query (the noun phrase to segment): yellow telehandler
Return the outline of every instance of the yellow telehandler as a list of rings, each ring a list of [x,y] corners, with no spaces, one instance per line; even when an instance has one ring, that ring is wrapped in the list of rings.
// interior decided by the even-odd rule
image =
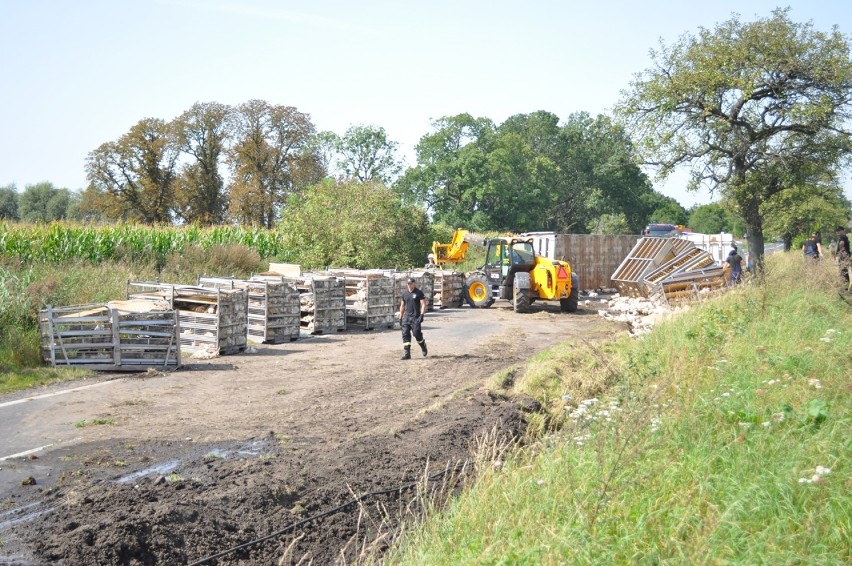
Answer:
[[[459,263],[465,260],[469,242],[473,241],[486,247],[485,264],[474,271],[465,274],[464,299],[472,308],[489,308],[496,299],[506,299],[512,301],[515,312],[528,312],[532,303],[537,300],[558,300],[562,312],[574,312],[578,309],[579,289],[579,279],[566,261],[552,259],[535,255],[534,238],[521,236],[504,236],[484,240],[460,228],[455,231],[450,244],[433,243],[432,248],[435,262],[439,268],[448,263]]]

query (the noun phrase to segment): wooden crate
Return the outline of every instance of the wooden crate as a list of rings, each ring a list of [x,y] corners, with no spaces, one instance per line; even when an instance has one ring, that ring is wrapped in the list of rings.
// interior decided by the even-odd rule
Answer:
[[[301,328],[312,334],[320,334],[333,331],[342,331],[346,329],[346,312],[345,283],[344,278],[329,274],[313,273],[306,273],[296,277],[283,277],[284,280],[293,284],[299,292]],[[282,279],[281,275],[264,274],[253,276],[252,279]]]
[[[39,311],[39,320],[43,359],[53,367],[71,367],[107,371],[141,371],[149,368],[175,369],[181,366],[180,329],[178,314],[165,302],[156,303],[152,301],[116,301],[109,303],[62,307],[49,306]]]
[[[395,301],[394,278],[380,270],[330,270],[331,274],[343,278],[346,296],[346,307],[347,325],[350,323],[363,326],[367,330],[383,327],[388,328],[393,328],[398,305]]]
[[[441,309],[446,308],[458,308],[462,306],[464,302],[464,274],[458,271],[434,270],[434,285],[432,299],[432,304],[436,307]]]
[[[300,313],[299,292],[293,283],[279,277],[265,279],[245,280],[217,277],[198,277],[198,284],[203,287],[223,289],[245,289],[248,294],[247,319],[247,337],[262,343],[279,343],[298,339],[300,330]]]
[[[180,340],[183,348],[192,352],[196,355],[225,355],[238,353],[246,350],[247,340],[247,322],[248,292],[244,289],[212,289],[195,286],[166,284],[149,282],[128,282],[128,298],[143,300],[166,300],[178,313],[180,324]]]

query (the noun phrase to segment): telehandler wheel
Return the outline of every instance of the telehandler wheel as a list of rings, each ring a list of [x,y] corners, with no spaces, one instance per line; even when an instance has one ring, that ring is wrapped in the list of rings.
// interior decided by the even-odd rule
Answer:
[[[579,278],[576,273],[572,273],[572,288],[568,299],[560,299],[560,310],[563,312],[575,312],[578,310],[579,296]]]
[[[476,273],[472,275],[467,279],[464,291],[465,299],[472,308],[488,308],[493,304],[494,300],[492,297],[491,288],[485,275]]]
[[[531,300],[530,302],[529,289],[530,283],[529,274],[524,272],[515,273],[515,278],[513,288],[513,305],[515,313],[525,313],[530,311]]]

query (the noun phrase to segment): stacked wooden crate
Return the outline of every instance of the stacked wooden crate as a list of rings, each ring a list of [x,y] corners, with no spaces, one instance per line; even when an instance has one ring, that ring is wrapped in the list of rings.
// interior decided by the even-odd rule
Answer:
[[[343,278],[333,275],[328,275],[307,273],[296,277],[289,277],[299,292],[301,327],[313,334],[321,334],[326,332],[346,330],[346,315],[345,282]]]
[[[39,311],[39,319],[43,359],[54,367],[73,367],[109,371],[138,371],[150,368],[175,369],[181,365],[178,315],[166,302],[140,301],[115,301],[110,303],[64,307],[48,307]]]
[[[457,271],[436,270],[434,272],[434,282],[433,303],[436,308],[458,308],[462,306],[464,299],[464,274]]]
[[[344,279],[346,298],[346,308],[347,324],[351,323],[363,326],[367,331],[379,327],[393,328],[398,304],[395,300],[394,285],[394,278],[381,270],[331,270],[330,273]]]
[[[262,343],[278,343],[295,340],[299,337],[300,327],[300,312],[299,293],[294,284],[281,278],[273,279],[242,280],[231,278],[201,277],[197,281],[201,287],[224,289],[245,289],[248,294],[247,319],[247,337]]]
[[[180,341],[183,348],[192,351],[194,356],[235,354],[245,350],[247,343],[247,291],[243,289],[214,289],[185,285],[176,285],[148,282],[128,282],[128,299],[151,300],[166,300],[178,313],[180,324]]]

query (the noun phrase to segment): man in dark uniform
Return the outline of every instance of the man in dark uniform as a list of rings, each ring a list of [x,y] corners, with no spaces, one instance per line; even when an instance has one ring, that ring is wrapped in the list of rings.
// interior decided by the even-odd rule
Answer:
[[[850,268],[852,268],[852,248],[850,248],[850,242],[848,237],[845,233],[845,228],[842,226],[838,226],[835,231],[837,238],[837,242],[836,259],[841,277],[848,290],[852,290],[852,286],[850,286]]]
[[[411,340],[412,334],[421,348],[424,358],[427,354],[427,346],[422,334],[421,326],[427,307],[425,294],[416,287],[416,281],[410,277],[407,281],[407,289],[402,295],[399,310],[403,341],[404,353],[401,359],[405,360],[410,359]]]

